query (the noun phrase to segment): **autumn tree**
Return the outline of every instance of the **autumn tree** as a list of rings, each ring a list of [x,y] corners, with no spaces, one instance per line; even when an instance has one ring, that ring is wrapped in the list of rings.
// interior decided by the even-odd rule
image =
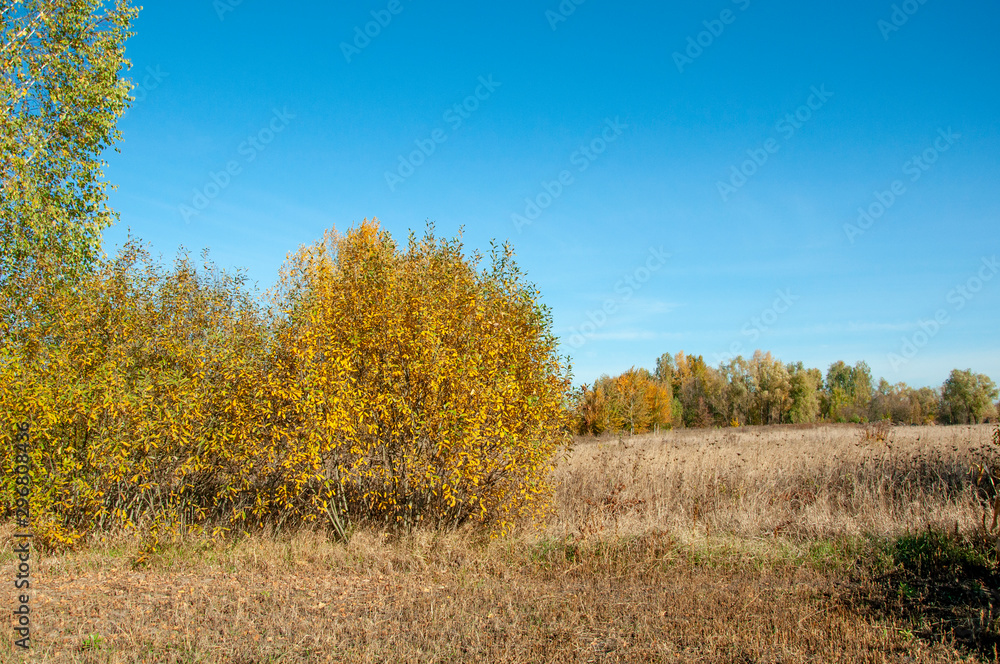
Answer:
[[[889,420],[899,423],[909,423],[912,413],[910,398],[911,389],[904,383],[890,384],[886,379],[881,378],[873,394],[870,406],[870,420]]]
[[[644,423],[649,417],[645,396],[645,387],[648,382],[648,372],[639,372],[634,367],[615,378],[615,385],[622,411],[622,417],[625,430],[632,434],[636,433],[637,423],[641,431]]]
[[[643,429],[656,431],[672,427],[676,416],[671,386],[667,383],[656,379],[644,370],[646,376],[645,387],[643,396],[647,418],[643,425]]]
[[[130,239],[114,259],[102,260],[77,281],[75,291],[56,289],[46,303],[50,313],[46,320],[31,318],[24,333],[36,357],[0,364],[0,412],[14,422],[31,420],[33,487],[30,500],[38,540],[52,547],[71,546],[86,533],[98,527],[125,527],[183,515],[192,523],[211,517],[217,525],[268,518],[276,504],[271,499],[286,475],[275,461],[280,459],[268,402],[280,404],[268,380],[271,350],[266,319],[240,274],[226,274],[206,260],[200,269],[183,253],[169,270],[154,261],[145,247]],[[8,465],[0,475],[0,507],[12,505],[14,474]],[[3,462],[12,464],[11,438],[0,431]],[[298,506],[273,512],[293,516]]]
[[[737,356],[726,362],[722,362],[719,369],[726,384],[726,419],[728,424],[739,426],[751,423],[751,411],[753,407],[752,401],[758,389],[757,380],[750,370],[749,364],[746,359],[741,356]]]
[[[769,424],[787,421],[792,402],[792,384],[789,369],[770,354],[757,350],[749,360],[739,356],[721,364],[717,373],[724,384],[725,399],[716,409],[726,414],[727,423],[740,425],[745,424]]]
[[[749,369],[755,380],[757,390],[753,397],[751,411],[754,415],[755,423],[764,424],[770,424],[781,423],[786,412],[791,403],[790,396],[791,385],[787,370],[783,364],[773,358],[770,352],[764,353],[757,349],[749,362]]]
[[[576,399],[572,406],[575,418],[574,431],[578,434],[590,434],[597,435],[616,428],[615,424],[611,418],[611,409],[609,405],[609,397],[607,393],[607,384],[611,379],[606,376],[602,376],[591,386],[583,385],[576,394]]]
[[[716,371],[707,365],[702,356],[687,355],[681,350],[674,358],[673,383],[672,387],[674,396],[680,401],[683,409],[683,426],[701,427],[710,426],[715,422],[717,412],[712,406],[718,403],[723,385]]]
[[[670,415],[671,426],[676,427],[683,426],[683,405],[674,390],[675,386],[675,375],[676,369],[674,357],[669,353],[664,353],[657,360],[654,375],[657,381],[664,385],[670,391],[671,399]]]
[[[933,424],[937,419],[941,409],[941,392],[940,388],[923,387],[911,390],[909,397],[911,411],[909,423],[913,424]]]
[[[614,379],[614,391],[620,405],[623,428],[631,434],[642,433],[656,428],[670,426],[670,407],[672,402],[670,389],[663,384],[657,382],[647,370],[634,367]]]
[[[647,370],[633,368],[615,377],[603,376],[596,380],[592,387],[584,386],[578,396],[578,401],[575,407],[576,433],[597,435],[605,432],[622,431],[633,435],[672,427],[673,403],[670,384],[659,380]]]
[[[940,400],[940,390],[927,387],[915,389],[902,382],[891,384],[883,378],[879,383],[873,394],[870,407],[870,420],[888,419],[896,422],[916,425],[933,423],[938,417],[941,411]]]

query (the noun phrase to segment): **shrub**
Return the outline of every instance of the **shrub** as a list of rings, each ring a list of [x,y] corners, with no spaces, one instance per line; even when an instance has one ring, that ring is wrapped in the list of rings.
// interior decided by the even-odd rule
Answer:
[[[564,395],[568,380],[537,291],[524,283],[507,246],[494,252],[489,270],[463,258],[459,241],[438,241],[430,234],[401,253],[373,219],[342,237],[333,233],[289,259],[269,307],[259,304],[240,275],[221,272],[207,261],[200,272],[184,254],[169,271],[156,264],[139,244],[130,241],[115,260],[105,260],[75,290],[54,293],[0,358],[0,447],[5,465],[0,487],[0,504],[10,517],[14,502],[12,445],[16,422],[31,421],[32,509],[38,541],[53,547],[71,547],[91,529],[165,523],[242,528],[324,518],[344,537],[353,519],[392,524],[475,522],[494,530],[508,530],[518,518],[543,510],[550,492],[547,477],[554,451],[565,441]]]
[[[892,421],[888,419],[884,419],[874,422],[863,423],[860,430],[860,443],[865,444],[876,443],[884,445],[891,445],[894,429]]]
[[[71,546],[88,530],[113,524],[134,525],[143,517],[177,513],[196,521],[220,512],[228,497],[248,484],[245,443],[256,435],[249,413],[262,410],[245,399],[250,387],[257,385],[266,362],[266,328],[262,313],[242,287],[242,277],[221,273],[206,262],[206,274],[199,275],[186,255],[181,256],[170,273],[154,263],[144,248],[130,240],[115,260],[105,261],[74,290],[53,291],[41,305],[0,373],[0,408],[6,416],[1,439],[5,463],[9,466],[12,423],[31,421],[32,511],[37,536],[52,547]],[[13,486],[5,480],[0,495],[9,512]]]
[[[321,243],[300,250],[284,271],[279,299],[287,307],[276,331],[296,388],[302,392],[292,437],[301,446],[302,462],[315,468],[319,497],[330,501],[337,495],[350,514],[391,523],[459,523],[470,519],[506,530],[521,516],[538,513],[551,491],[547,481],[554,452],[566,440],[567,418],[562,404],[570,383],[557,354],[548,311],[537,303],[538,292],[523,282],[509,247],[494,248],[488,270],[478,271],[479,256],[464,261],[460,241],[438,241],[430,231],[421,241],[411,236],[406,252],[399,252],[389,235],[371,221],[343,236],[329,232]]]

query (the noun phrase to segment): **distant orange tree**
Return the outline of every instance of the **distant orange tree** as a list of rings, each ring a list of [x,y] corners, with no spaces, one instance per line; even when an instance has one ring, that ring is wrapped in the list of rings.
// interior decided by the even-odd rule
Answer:
[[[508,530],[520,519],[545,509],[551,489],[547,480],[554,453],[566,440],[566,368],[557,354],[550,318],[533,287],[525,283],[508,247],[495,249],[487,269],[478,268],[479,257],[463,258],[461,242],[438,240],[430,233],[401,251],[373,219],[343,235],[333,234],[291,256],[268,304],[260,304],[239,275],[222,272],[206,261],[200,271],[185,254],[168,270],[156,263],[139,243],[129,242],[115,259],[102,261],[76,288],[50,299],[50,310],[0,353],[0,449],[4,465],[0,486],[0,506],[10,517],[14,501],[12,441],[16,422],[32,421],[32,513],[40,542],[68,548],[93,529],[163,523],[239,528],[325,519],[343,538],[357,521],[391,525],[477,523],[493,532]]]
[[[578,434],[597,434],[622,431],[632,434],[642,433],[661,428],[669,428],[672,424],[672,409],[673,401],[670,384],[656,379],[647,370],[633,368],[616,377],[602,376],[591,386],[583,386],[576,396],[575,407],[575,429]]]

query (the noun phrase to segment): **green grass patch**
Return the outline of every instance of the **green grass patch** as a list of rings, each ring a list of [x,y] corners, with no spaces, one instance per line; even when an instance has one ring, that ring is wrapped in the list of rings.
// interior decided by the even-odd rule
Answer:
[[[856,575],[862,594],[857,600],[884,614],[909,621],[916,635],[931,642],[956,643],[968,652],[992,659],[995,649],[1000,647],[1000,564],[995,540],[980,533],[966,534],[929,529],[887,539],[873,540],[858,558]]]

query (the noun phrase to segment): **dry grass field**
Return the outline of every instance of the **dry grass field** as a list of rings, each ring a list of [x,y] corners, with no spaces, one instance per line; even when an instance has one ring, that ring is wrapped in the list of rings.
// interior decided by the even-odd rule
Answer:
[[[504,539],[485,542],[471,532],[417,532],[393,538],[361,528],[346,546],[331,542],[323,532],[303,531],[217,540],[191,537],[162,540],[156,549],[122,536],[95,541],[84,551],[35,561],[32,623],[34,646],[30,656],[14,655],[10,628],[0,638],[4,661],[71,662],[604,662],[995,662],[1000,633],[1000,589],[994,545],[984,534],[973,465],[992,452],[990,427],[898,427],[886,441],[864,440],[860,426],[830,426],[687,430],[631,438],[579,439],[556,470],[561,484],[549,520]],[[0,578],[14,579],[9,545],[0,556]],[[7,603],[14,605],[12,582],[5,581]]]

